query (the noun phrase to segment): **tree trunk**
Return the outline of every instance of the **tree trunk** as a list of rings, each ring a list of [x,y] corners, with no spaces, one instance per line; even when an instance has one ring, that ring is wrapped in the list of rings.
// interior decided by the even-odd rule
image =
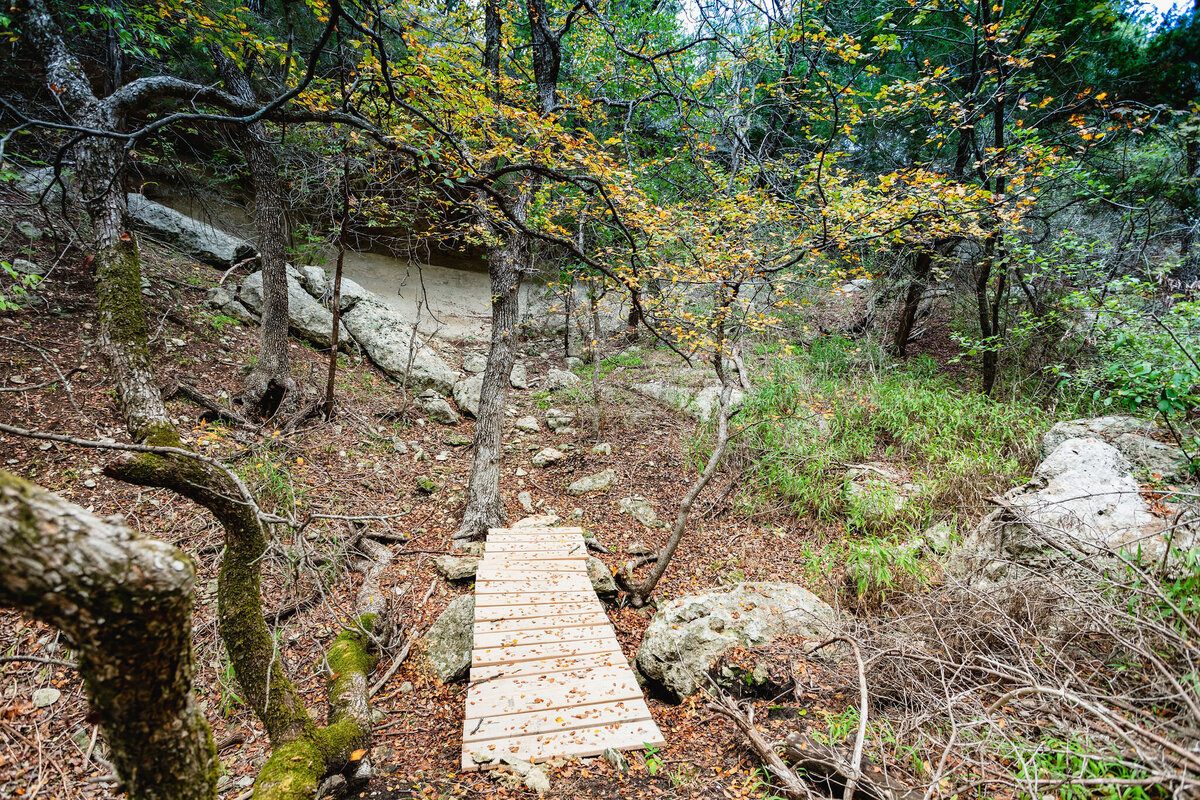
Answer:
[[[1006,60],[998,50],[995,42],[989,41],[989,53],[996,78],[996,89],[992,116],[993,146],[996,160],[992,170],[993,206],[991,218],[988,225],[990,229],[984,243],[985,253],[984,262],[976,286],[976,295],[983,347],[981,371],[981,389],[984,394],[991,395],[997,378],[999,358],[999,304],[1004,292],[1007,266],[1001,264],[995,300],[989,304],[987,289],[993,268],[1000,256],[1003,245],[1004,223],[1001,211],[1006,190],[1005,95],[1007,88],[1007,73]],[[999,24],[1002,7],[994,6],[996,17],[992,17],[993,7],[981,2],[980,8],[985,26]]]
[[[243,381],[242,400],[262,417],[271,417],[278,412],[289,413],[298,407],[297,385],[290,372],[286,230],[277,164],[263,123],[259,120],[249,125],[237,126],[233,132],[249,168],[254,195],[254,213],[263,278],[263,302],[257,362]],[[255,97],[247,75],[229,58],[214,47],[214,53],[227,88],[234,96],[253,102]]]
[[[131,800],[210,800],[215,797],[219,763],[208,724],[199,709],[193,693],[192,600],[195,578],[193,563],[183,553],[162,541],[142,537],[115,518],[104,520],[6,472],[0,470],[0,601],[62,631],[77,655],[93,718],[104,732],[116,773]]]
[[[897,325],[892,347],[893,354],[898,357],[905,357],[908,340],[917,316],[921,300],[927,288],[927,282],[932,263],[933,253],[928,249],[922,249],[916,256],[913,269],[913,277],[909,285],[901,315]]]
[[[517,231],[505,232],[502,244],[489,250],[488,259],[492,300],[492,326],[490,350],[483,380],[479,414],[474,428],[472,461],[467,490],[467,505],[462,524],[454,539],[471,539],[485,536],[489,528],[504,526],[506,519],[500,488],[500,467],[503,450],[503,433],[508,386],[515,357],[514,345],[519,316],[519,289],[522,277],[520,263],[525,237]],[[522,219],[528,194],[523,192],[514,211]]]

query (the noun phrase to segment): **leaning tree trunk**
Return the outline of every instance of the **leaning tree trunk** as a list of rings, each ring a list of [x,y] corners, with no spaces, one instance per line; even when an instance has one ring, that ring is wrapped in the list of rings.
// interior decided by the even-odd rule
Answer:
[[[289,322],[285,224],[277,164],[268,139],[265,125],[258,121],[252,124],[236,127],[234,133],[248,165],[255,197],[253,206],[263,275],[263,305],[259,337],[258,360],[243,382],[242,399],[261,416],[270,417],[281,411],[294,411],[298,405],[296,383],[290,372],[288,326]],[[255,97],[247,75],[219,50],[214,48],[225,84],[231,93],[244,100],[253,102]]]
[[[628,576],[620,574],[616,576],[621,589],[628,594],[633,605],[641,607],[650,598],[664,574],[685,533],[693,504],[717,472],[729,444],[729,424],[733,411],[732,406],[733,394],[738,378],[725,368],[725,350],[719,350],[715,358],[716,367],[723,388],[719,397],[717,438],[709,458],[700,474],[680,501],[669,539],[657,557],[652,571],[642,582],[634,584]]]
[[[61,630],[76,653],[93,718],[104,732],[116,773],[131,800],[210,800],[215,797],[219,763],[211,732],[193,694],[192,601],[195,578],[193,563],[182,552],[159,540],[142,537],[115,518],[106,520],[10,474],[0,470],[0,601]]]
[[[505,233],[502,244],[489,250],[488,259],[492,299],[492,326],[490,351],[483,378],[479,410],[473,436],[473,451],[467,491],[467,504],[460,530],[455,535],[455,539],[470,539],[485,536],[489,528],[504,526],[506,519],[500,488],[500,468],[503,450],[503,432],[508,387],[515,356],[515,343],[519,314],[519,289],[522,277],[519,261],[524,237],[518,230]],[[522,195],[517,205],[518,213],[523,212],[526,195]]]

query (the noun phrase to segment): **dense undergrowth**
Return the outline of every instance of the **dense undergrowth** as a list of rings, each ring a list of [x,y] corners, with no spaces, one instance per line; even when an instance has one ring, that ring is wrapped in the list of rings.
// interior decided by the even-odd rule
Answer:
[[[988,496],[1004,490],[1026,477],[1034,465],[1039,439],[1057,416],[1036,399],[996,400],[959,387],[926,355],[902,363],[889,360],[873,345],[835,338],[817,339],[806,352],[773,349],[770,369],[757,376],[756,386],[739,415],[738,463],[748,475],[742,499],[746,512],[780,511],[830,524],[845,518],[855,527],[842,487],[847,469],[859,464],[881,462],[894,465],[917,490],[891,522],[897,532],[914,532],[931,522],[980,505]]]

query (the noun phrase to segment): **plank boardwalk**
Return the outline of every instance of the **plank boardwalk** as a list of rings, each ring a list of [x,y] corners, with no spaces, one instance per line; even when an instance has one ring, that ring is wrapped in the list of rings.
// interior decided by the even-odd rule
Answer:
[[[463,734],[462,769],[475,771],[504,756],[532,762],[559,756],[598,756],[609,748],[625,750],[665,744],[586,572],[587,554],[581,528],[490,529],[477,575],[473,650]]]

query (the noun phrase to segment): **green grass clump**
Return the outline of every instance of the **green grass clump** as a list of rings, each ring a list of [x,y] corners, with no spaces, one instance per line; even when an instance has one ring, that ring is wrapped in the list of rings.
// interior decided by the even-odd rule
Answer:
[[[880,460],[897,466],[918,489],[892,524],[911,528],[952,507],[979,505],[988,496],[1018,483],[1033,467],[1039,438],[1052,422],[1050,415],[1033,401],[995,400],[955,386],[929,357],[893,365],[873,348],[837,338],[817,340],[807,354],[775,355],[768,373],[756,375],[755,387],[736,423],[747,430],[739,436],[735,458],[749,477],[742,499],[750,512],[782,507],[798,517],[812,515],[825,522],[846,517],[843,486],[848,465]]]

